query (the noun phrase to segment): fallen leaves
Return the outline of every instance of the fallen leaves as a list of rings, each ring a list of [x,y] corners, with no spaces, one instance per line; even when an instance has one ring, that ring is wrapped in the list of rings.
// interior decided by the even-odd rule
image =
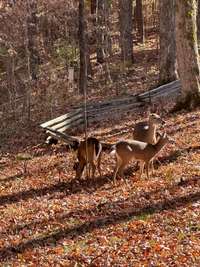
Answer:
[[[112,174],[114,162],[108,154],[104,154],[102,162],[103,177],[88,178],[79,181],[73,180],[74,174],[72,168],[74,157],[72,152],[60,152],[56,155],[56,147],[53,154],[45,152],[45,147],[36,154],[35,147],[33,154],[31,150],[27,153],[37,155],[28,160],[28,176],[17,172],[20,162],[4,158],[1,170],[4,174],[0,178],[0,236],[0,260],[3,265],[14,266],[141,266],[199,266],[200,244],[200,206],[199,202],[200,196],[200,179],[199,164],[200,160],[199,137],[196,133],[199,129],[199,124],[200,112],[196,111],[185,118],[179,114],[176,119],[184,125],[181,135],[183,147],[175,148],[177,152],[173,154],[173,147],[166,149],[160,156],[160,164],[156,165],[155,175],[148,179],[136,180],[132,169],[127,171],[126,184],[124,179],[118,179],[115,187],[112,182]],[[190,115],[193,123],[190,128],[185,127],[190,120]],[[173,131],[173,123],[169,123],[169,130]],[[178,140],[180,132],[175,131],[174,134]]]

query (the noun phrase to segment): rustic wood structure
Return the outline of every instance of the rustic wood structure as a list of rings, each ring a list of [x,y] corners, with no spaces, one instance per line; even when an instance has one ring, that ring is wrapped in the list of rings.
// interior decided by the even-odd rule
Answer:
[[[91,103],[87,105],[87,119],[89,123],[98,121],[107,118],[109,113],[109,117],[112,117],[112,114],[119,114],[131,111],[152,101],[152,103],[158,99],[168,97],[178,97],[180,94],[180,89],[181,85],[179,80],[177,80],[149,91],[140,94],[134,95],[130,95],[126,97],[118,99],[107,101],[109,100],[99,103]],[[77,127],[77,126],[84,125],[84,120],[85,116],[84,111],[84,106],[79,106],[68,113],[46,122],[39,125],[44,129],[51,135],[66,142],[70,143],[80,140],[76,137],[71,136],[66,133],[66,131]]]

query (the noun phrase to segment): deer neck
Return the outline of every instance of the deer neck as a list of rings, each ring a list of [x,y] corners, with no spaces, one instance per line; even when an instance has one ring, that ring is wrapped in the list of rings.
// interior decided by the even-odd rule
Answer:
[[[149,133],[151,134],[152,140],[154,143],[156,140],[155,138],[156,136],[157,125],[153,124],[150,120],[149,125]]]
[[[158,142],[154,145],[154,147],[157,153],[163,148],[166,144],[167,143],[165,139],[160,138]]]

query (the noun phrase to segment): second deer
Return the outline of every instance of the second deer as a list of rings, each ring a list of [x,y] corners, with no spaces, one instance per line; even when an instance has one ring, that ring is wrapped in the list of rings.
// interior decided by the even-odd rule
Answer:
[[[101,160],[102,146],[99,140],[93,137],[89,137],[87,140],[81,141],[78,147],[77,156],[78,161],[76,162],[75,163],[73,169],[76,170],[76,178],[81,178],[83,172],[86,165],[88,164],[89,166],[89,176],[90,174],[90,166],[92,169],[92,176],[94,176],[96,168],[96,164],[100,175],[101,176],[100,162]]]
[[[165,122],[159,115],[155,113],[151,113],[149,116],[149,117],[148,121],[143,121],[136,124],[135,124],[133,132],[133,139],[136,140],[143,142],[149,143],[151,144],[155,144],[157,140],[157,129],[159,125],[164,125],[165,123]]]
[[[133,139],[136,140],[143,142],[149,143],[150,144],[154,144],[157,142],[158,138],[160,135],[157,131],[159,125],[164,125],[165,123],[165,122],[158,114],[154,113],[150,113],[149,116],[148,121],[143,121],[136,124],[135,124],[133,132]],[[151,163],[152,165],[152,171],[154,170],[153,161],[153,159]]]
[[[160,137],[156,144],[150,144],[146,142],[136,141],[138,140],[126,141],[120,141],[115,144],[111,153],[116,155],[116,166],[114,174],[114,182],[115,182],[118,171],[120,175],[123,176],[123,172],[125,167],[133,158],[136,160],[140,161],[140,177],[142,176],[144,169],[144,165],[146,165],[146,174],[149,179],[149,171],[150,163],[161,150],[161,149],[172,139],[168,137],[166,133],[165,133],[160,136]]]

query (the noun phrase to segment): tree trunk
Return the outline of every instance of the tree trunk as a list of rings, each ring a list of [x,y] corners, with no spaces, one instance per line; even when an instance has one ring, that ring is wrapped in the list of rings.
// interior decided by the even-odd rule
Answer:
[[[104,61],[105,53],[104,49],[105,41],[104,26],[105,28],[104,10],[104,0],[98,0],[97,3],[97,22],[96,26],[97,32],[97,62],[99,63],[103,63]]]
[[[139,35],[139,42],[144,43],[145,39],[144,28],[144,22],[143,9],[143,5],[142,0],[136,0],[136,22]]]
[[[95,14],[96,12],[97,4],[97,0],[91,0],[90,8],[91,10],[91,14]]]
[[[191,109],[192,108],[200,103],[200,84],[199,86],[200,78],[199,61],[198,57],[197,36],[196,18],[197,4],[197,0],[185,1],[176,0],[176,35],[177,57],[179,74],[182,87],[182,99],[181,103],[183,107]]]
[[[37,78],[38,67],[39,57],[37,47],[37,22],[38,24],[37,17],[37,0],[27,0],[27,43],[28,41],[27,47],[29,52],[30,66],[30,73],[32,80],[36,80]]]
[[[175,4],[174,0],[160,0],[160,65],[159,84],[164,84],[172,81],[177,79],[176,64],[176,52],[175,31]]]
[[[84,8],[85,10],[84,4],[84,0],[79,0],[79,40],[80,58],[80,64],[79,83],[79,91],[82,95],[83,94],[86,92],[87,86],[87,63],[86,54],[87,56],[86,49],[86,43],[85,24],[85,13]]]
[[[198,0],[198,4],[197,19],[197,32],[198,40],[200,40],[200,0]]]
[[[105,42],[106,50],[106,54],[110,54],[108,55],[112,56],[112,46],[111,33],[110,16],[110,5],[109,1],[107,1],[103,0],[105,1],[104,4],[104,9],[105,25],[105,30],[106,28],[105,35]]]
[[[120,42],[121,54],[121,58],[125,66],[133,63],[133,37],[132,33],[133,27],[133,20],[132,16],[133,14],[132,0],[119,0],[119,14],[120,34]]]

